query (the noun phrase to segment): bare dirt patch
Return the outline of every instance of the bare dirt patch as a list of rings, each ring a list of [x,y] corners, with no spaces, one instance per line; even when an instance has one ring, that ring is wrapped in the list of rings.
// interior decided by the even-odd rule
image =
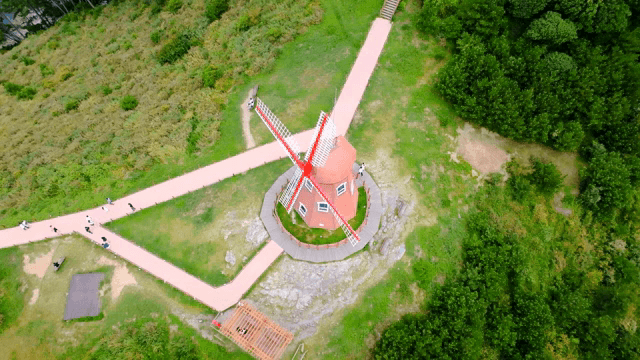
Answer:
[[[250,126],[251,111],[248,109],[247,104],[250,98],[251,90],[249,90],[247,98],[240,105],[242,117],[243,136],[247,150],[256,146],[255,141],[251,133]]]
[[[579,164],[576,153],[560,152],[539,144],[533,144],[519,143],[503,137],[484,128],[476,128],[469,123],[465,123],[463,127],[457,129],[458,135],[456,139],[458,144],[457,152],[475,169],[482,174],[489,172],[504,172],[503,165],[513,157],[517,158],[527,165],[531,156],[535,156],[546,162],[554,163],[558,169],[566,176],[564,183],[570,186],[577,186],[579,182]]]
[[[500,171],[505,163],[509,161],[509,156],[507,152],[497,146],[490,141],[495,138],[492,133],[488,132],[487,136],[483,136],[482,132],[479,137],[476,130],[466,122],[464,127],[458,129],[458,144],[457,153],[461,155],[472,167],[481,173],[486,174]]]
[[[125,286],[130,285],[136,285],[137,283],[136,279],[128,270],[125,264],[119,261],[114,260],[106,258],[105,256],[101,256],[98,260],[97,263],[101,265],[105,265],[114,266],[114,272],[111,281],[110,285],[111,289],[111,299],[116,300],[119,296]]]
[[[42,279],[51,263],[52,263],[53,255],[55,251],[55,246],[48,253],[38,257],[32,263],[29,255],[25,254],[24,257],[24,264],[23,268],[24,272],[28,274],[35,275],[39,278]]]

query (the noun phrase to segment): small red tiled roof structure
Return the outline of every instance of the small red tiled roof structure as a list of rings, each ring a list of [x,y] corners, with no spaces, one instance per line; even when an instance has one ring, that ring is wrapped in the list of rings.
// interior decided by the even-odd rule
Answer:
[[[347,222],[354,217],[357,209],[358,193],[352,168],[356,158],[356,149],[342,136],[337,136],[335,146],[331,151],[324,167],[314,167],[311,173],[321,187],[321,189]],[[298,212],[308,226],[332,230],[336,229],[341,225],[330,211],[328,205],[321,196],[311,185],[305,183],[294,205],[294,209]]]
[[[293,336],[290,332],[276,324],[263,314],[245,302],[241,301],[236,308],[228,321],[223,322],[220,331],[249,353],[261,360],[274,360],[280,358],[288,345],[293,340]]]

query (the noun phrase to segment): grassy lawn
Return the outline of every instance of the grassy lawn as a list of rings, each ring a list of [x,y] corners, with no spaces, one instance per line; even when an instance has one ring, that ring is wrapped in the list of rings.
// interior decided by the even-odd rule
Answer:
[[[295,210],[291,214],[287,214],[286,209],[278,202],[276,208],[277,214],[284,228],[292,235],[302,242],[317,245],[330,244],[338,242],[344,239],[345,235],[341,228],[331,231],[318,228],[310,228]],[[366,215],[367,204],[366,191],[363,186],[358,189],[358,202],[356,215],[352,219],[348,221],[349,225],[356,231],[363,222]],[[295,224],[292,218],[295,217]]]
[[[131,358],[155,349],[158,358],[170,358],[160,354],[193,344],[194,351],[203,359],[248,359],[252,358],[229,344],[217,345],[205,339],[172,314],[176,311],[195,315],[207,312],[202,305],[197,305],[171,292],[167,286],[158,282],[155,278],[117,258],[109,252],[79,236],[68,236],[8,249],[0,249],[0,260],[11,260],[3,263],[5,269],[11,269],[13,278],[20,283],[21,287],[5,292],[6,296],[19,299],[23,306],[17,306],[9,313],[12,319],[0,333],[0,348],[4,359],[38,359],[45,358],[60,359]],[[102,271],[108,274],[101,287],[101,302],[102,318],[83,322],[62,320],[71,277],[75,274]],[[45,254],[55,259],[66,255],[66,261],[58,272],[54,272],[49,262],[45,262],[46,270],[41,277],[23,269],[22,257],[29,256],[31,264]],[[123,271],[133,277],[133,284],[115,290],[121,282]],[[122,345],[124,334],[129,334],[129,346]],[[181,338],[193,339],[182,344],[172,340]],[[141,346],[147,340],[157,345],[147,347]]]
[[[227,284],[258,249],[245,239],[250,223],[259,221],[258,217],[264,195],[273,182],[290,167],[290,160],[283,159],[232,177],[210,186],[114,221],[105,226],[175,265],[215,286]],[[237,260],[234,266],[229,265],[224,261],[227,250],[232,250]]]
[[[293,133],[312,128],[316,123],[321,110],[328,113],[332,110],[335,98],[340,91],[363,43],[369,30],[371,23],[380,11],[383,1],[378,0],[354,1],[320,0],[324,12],[322,22],[309,28],[307,32],[285,46],[272,71],[250,79],[251,84],[260,84],[259,96],[288,128]],[[264,144],[274,140],[270,132],[254,113],[251,120],[251,132],[257,144]],[[303,152],[307,144],[301,144]]]

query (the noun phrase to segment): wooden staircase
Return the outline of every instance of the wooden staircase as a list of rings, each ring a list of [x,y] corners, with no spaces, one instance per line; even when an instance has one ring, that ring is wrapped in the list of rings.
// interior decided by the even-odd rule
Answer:
[[[400,1],[401,0],[385,0],[383,7],[380,12],[380,17],[387,20],[391,21]]]

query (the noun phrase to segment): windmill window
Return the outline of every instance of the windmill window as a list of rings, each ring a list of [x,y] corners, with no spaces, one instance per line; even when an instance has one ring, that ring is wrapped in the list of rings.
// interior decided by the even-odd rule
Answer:
[[[305,182],[304,184],[306,188],[307,188],[309,192],[312,192],[313,188],[312,184],[309,179],[305,178]]]
[[[345,182],[341,184],[336,188],[337,194],[339,196],[346,192],[346,182]]]
[[[317,204],[319,213],[320,212],[328,212],[329,210],[328,203],[324,202],[318,202]]]
[[[307,210],[305,206],[301,203],[300,203],[299,207],[299,211],[302,216],[304,217],[306,216]]]

